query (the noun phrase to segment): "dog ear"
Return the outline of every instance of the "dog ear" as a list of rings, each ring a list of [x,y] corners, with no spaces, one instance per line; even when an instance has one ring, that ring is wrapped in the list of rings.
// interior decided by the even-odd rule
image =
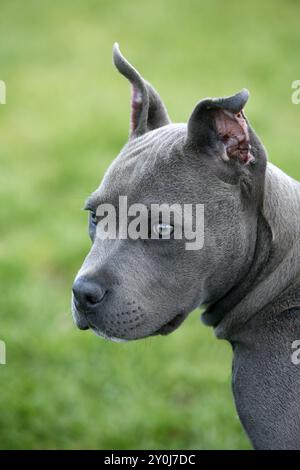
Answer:
[[[124,58],[119,49],[119,45],[115,42],[113,49],[113,61],[118,71],[128,79],[132,86],[131,115],[131,130],[130,137],[137,137],[151,130],[161,127],[170,123],[170,120],[166,108],[158,94],[150,84],[146,82],[133,66]]]
[[[227,161],[231,159],[235,159],[247,164],[254,161],[254,157],[251,153],[251,149],[248,124],[244,114],[243,109],[248,100],[249,96],[248,90],[244,89],[242,91],[232,96],[223,98],[207,98],[199,102],[192,113],[188,123],[188,130],[187,141],[193,143],[198,147],[213,147],[217,141],[221,141],[225,147],[223,159]]]

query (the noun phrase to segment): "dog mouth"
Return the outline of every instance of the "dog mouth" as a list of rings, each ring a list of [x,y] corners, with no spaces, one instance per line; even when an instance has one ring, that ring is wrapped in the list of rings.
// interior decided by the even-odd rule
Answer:
[[[72,316],[73,314],[73,319],[78,329],[83,330],[88,330],[90,327],[85,317],[86,316],[81,315],[76,306],[73,300],[72,301],[71,306]]]
[[[130,339],[112,337],[108,335],[104,332],[99,330],[99,329],[91,320],[80,314],[78,310],[74,304],[72,304],[72,309],[76,325],[80,330],[92,330],[96,335],[108,340],[111,340],[119,342],[127,341]],[[176,330],[186,318],[187,314],[183,312],[176,315],[170,320],[161,326],[153,332],[133,339],[140,339],[152,336],[162,335],[164,336],[169,334]]]
[[[183,312],[181,312],[178,314],[171,320],[166,323],[154,332],[151,336],[160,335],[167,335],[171,333],[177,329],[185,319],[187,315]]]

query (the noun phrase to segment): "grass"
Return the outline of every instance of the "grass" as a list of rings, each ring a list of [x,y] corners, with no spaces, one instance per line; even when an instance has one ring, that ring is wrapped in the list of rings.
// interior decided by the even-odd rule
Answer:
[[[79,332],[73,325],[70,313],[70,285],[89,247],[86,216],[80,209],[89,193],[97,187],[106,168],[126,141],[129,117],[129,85],[111,66],[111,48],[114,41],[119,41],[123,51],[160,92],[174,121],[186,121],[197,101],[206,96],[216,96],[233,93],[246,85],[252,94],[246,113],[265,143],[272,161],[293,176],[300,179],[299,152],[299,129],[300,107],[291,104],[291,84],[300,74],[299,51],[299,23],[300,5],[295,1],[195,1],[164,0],[159,2],[91,0],[33,1],[1,0],[1,17],[0,78],[7,84],[7,104],[0,107],[1,138],[0,207],[1,232],[0,243],[0,284],[1,338],[7,344],[7,365],[1,366],[0,449],[158,448],[245,449],[250,447],[235,413],[230,387],[231,353],[228,344],[215,339],[212,331],[199,322],[199,312],[193,313],[181,328],[172,335],[126,344],[112,344],[100,340],[88,332]]]

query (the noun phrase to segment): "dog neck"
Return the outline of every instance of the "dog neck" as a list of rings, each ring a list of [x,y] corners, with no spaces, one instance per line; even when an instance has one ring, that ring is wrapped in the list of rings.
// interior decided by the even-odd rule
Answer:
[[[300,280],[300,184],[273,165],[268,163],[266,171],[264,198],[262,209],[258,212],[256,248],[251,266],[246,276],[221,299],[209,306],[202,316],[203,323],[215,327],[216,337],[230,340],[236,330],[240,330],[248,320],[278,298],[284,291],[289,289],[298,278]]]

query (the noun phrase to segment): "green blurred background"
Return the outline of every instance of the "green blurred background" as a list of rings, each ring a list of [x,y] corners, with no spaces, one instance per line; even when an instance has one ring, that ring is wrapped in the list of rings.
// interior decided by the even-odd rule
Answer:
[[[268,149],[270,160],[295,177],[300,178],[299,157],[300,107],[291,104],[291,82],[300,78],[299,1],[193,1],[165,0],[160,1],[30,0],[1,0],[0,78],[7,84],[7,104],[0,107],[0,191],[1,195],[0,280],[1,338],[7,344],[7,364],[0,366],[1,387],[0,408],[0,449],[49,449],[112,449],[149,448],[246,449],[250,447],[237,418],[231,394],[231,354],[229,345],[214,338],[213,332],[199,322],[200,311],[193,313],[179,330],[167,337],[160,337],[124,344],[113,344],[99,339],[89,332],[79,332],[73,324],[70,313],[70,288],[75,274],[90,246],[87,234],[87,214],[81,211],[85,198],[97,187],[105,170],[127,139],[129,116],[129,85],[114,69],[111,62],[111,47],[118,40],[124,53],[160,92],[174,121],[186,121],[196,102],[203,97],[234,93],[245,86],[252,92],[246,113]]]

